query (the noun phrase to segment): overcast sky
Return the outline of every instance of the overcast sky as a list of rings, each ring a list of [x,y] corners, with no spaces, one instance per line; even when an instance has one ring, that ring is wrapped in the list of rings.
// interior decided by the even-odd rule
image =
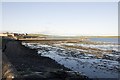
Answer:
[[[116,2],[4,2],[2,5],[2,22],[3,24],[2,31],[19,32],[39,33],[49,34],[56,35],[78,35],[76,36],[85,35],[118,35],[118,3]]]

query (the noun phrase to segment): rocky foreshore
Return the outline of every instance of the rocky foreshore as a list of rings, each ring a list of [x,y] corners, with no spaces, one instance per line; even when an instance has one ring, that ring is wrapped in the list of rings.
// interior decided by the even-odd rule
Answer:
[[[22,45],[21,46],[21,42],[16,40],[6,38],[2,38],[2,54],[3,60],[2,69],[3,73],[2,71],[2,76],[3,80],[27,80],[32,79],[37,80],[35,79],[40,80],[80,80],[80,79],[84,80],[88,80],[88,78],[87,77],[80,74],[81,73],[74,72],[67,68],[62,65],[58,64],[56,61],[51,59],[52,58],[45,57],[38,55],[35,49],[31,49],[26,47]]]

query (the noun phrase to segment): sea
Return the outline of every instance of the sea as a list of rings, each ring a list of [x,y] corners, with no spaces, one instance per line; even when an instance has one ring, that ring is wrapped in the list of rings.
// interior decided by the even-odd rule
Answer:
[[[120,38],[89,38],[89,40],[99,42],[103,42],[116,43],[120,43],[120,39],[119,41]]]

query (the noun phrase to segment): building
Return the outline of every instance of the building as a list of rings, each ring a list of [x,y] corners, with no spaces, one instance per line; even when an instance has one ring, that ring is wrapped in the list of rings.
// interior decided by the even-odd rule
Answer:
[[[0,33],[1,38],[2,36],[6,36],[7,38],[8,34],[4,33]]]

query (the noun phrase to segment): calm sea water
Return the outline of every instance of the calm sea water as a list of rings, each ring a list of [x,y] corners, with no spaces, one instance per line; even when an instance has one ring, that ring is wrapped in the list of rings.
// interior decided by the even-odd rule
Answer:
[[[90,38],[91,41],[96,41],[103,42],[107,42],[118,43],[118,41],[119,43],[118,38]],[[120,38],[119,37],[119,39],[120,39]]]

